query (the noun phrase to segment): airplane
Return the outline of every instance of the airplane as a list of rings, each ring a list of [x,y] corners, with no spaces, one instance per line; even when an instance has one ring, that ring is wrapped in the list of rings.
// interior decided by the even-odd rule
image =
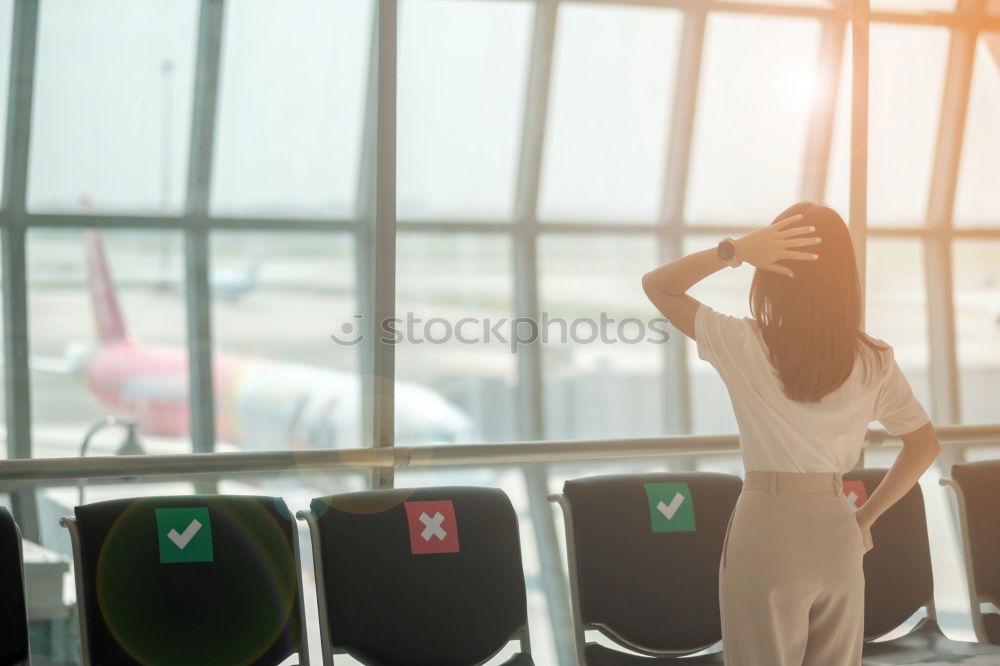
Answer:
[[[215,397],[217,438],[244,450],[355,448],[365,446],[360,429],[360,375],[345,371],[216,351],[213,357],[213,381]],[[88,283],[97,330],[97,344],[71,343],[67,350],[67,365],[79,373],[93,396],[107,413],[137,419],[141,434],[180,439],[189,436],[190,420],[188,397],[188,351],[182,348],[138,343],[125,323],[99,230],[86,230],[83,240]],[[478,441],[476,430],[469,416],[431,388],[399,380],[395,384],[396,444],[401,446],[437,443]]]

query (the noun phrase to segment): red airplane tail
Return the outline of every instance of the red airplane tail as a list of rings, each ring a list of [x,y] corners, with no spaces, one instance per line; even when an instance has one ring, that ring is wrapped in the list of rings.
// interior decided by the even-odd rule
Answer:
[[[123,319],[106,257],[100,232],[95,229],[89,229],[84,232],[84,244],[88,283],[99,340],[104,343],[127,340],[131,339]]]

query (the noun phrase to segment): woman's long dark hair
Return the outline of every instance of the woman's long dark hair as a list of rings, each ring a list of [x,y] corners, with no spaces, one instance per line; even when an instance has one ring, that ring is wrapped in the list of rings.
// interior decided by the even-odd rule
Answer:
[[[814,226],[822,242],[818,245],[792,249],[819,254],[818,260],[778,262],[793,269],[794,277],[757,269],[750,290],[750,310],[759,326],[773,365],[777,371],[787,397],[798,402],[816,402],[839,387],[850,375],[859,356],[868,374],[873,365],[880,364],[888,347],[874,340],[861,330],[862,296],[854,252],[849,232],[843,219],[830,207],[804,202],[793,205],[781,213],[774,222],[800,213],[804,217],[791,226]]]

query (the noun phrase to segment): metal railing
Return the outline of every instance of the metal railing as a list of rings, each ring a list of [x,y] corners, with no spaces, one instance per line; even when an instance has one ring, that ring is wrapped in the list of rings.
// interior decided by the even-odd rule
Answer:
[[[676,454],[698,454],[731,453],[740,450],[737,435],[693,435],[650,438],[442,445],[409,447],[194,454],[25,459],[0,461],[0,488],[16,484],[73,479],[191,476],[278,472],[299,467],[322,470],[413,468],[469,465],[478,466],[648,457]],[[942,446],[951,448],[1000,444],[1000,424],[989,425],[941,426],[936,429]],[[866,448],[899,443],[898,439],[877,428],[868,431]]]

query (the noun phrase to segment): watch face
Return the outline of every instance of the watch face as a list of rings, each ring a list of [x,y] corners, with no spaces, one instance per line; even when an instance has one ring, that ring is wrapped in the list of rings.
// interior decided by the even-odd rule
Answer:
[[[718,256],[723,260],[729,260],[735,255],[735,247],[730,241],[721,241],[718,246]]]

